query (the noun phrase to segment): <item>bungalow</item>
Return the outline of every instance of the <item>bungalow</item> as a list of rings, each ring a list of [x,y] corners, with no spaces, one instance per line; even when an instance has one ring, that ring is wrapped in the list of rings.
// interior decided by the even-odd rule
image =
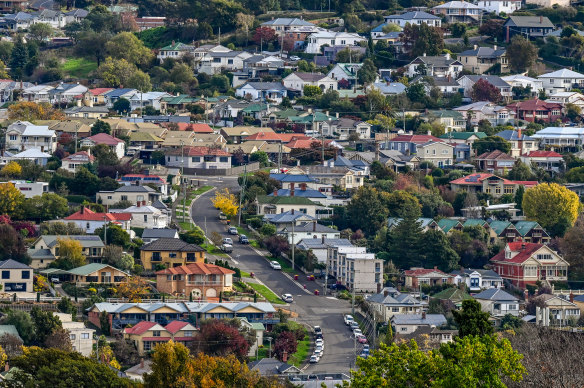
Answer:
[[[340,232],[336,229],[330,228],[318,223],[315,221],[305,222],[298,224],[294,224],[290,227],[285,227],[277,232],[278,234],[286,238],[291,245],[305,239],[321,239],[322,242],[326,239],[340,239]]]
[[[566,300],[562,295],[542,294],[531,298],[536,305],[536,325],[547,326],[572,326],[576,326],[581,314],[578,304],[574,303],[574,297],[571,293],[571,300]]]
[[[472,125],[477,125],[482,120],[488,120],[491,124],[493,126],[506,124],[513,118],[514,112],[507,108],[488,101],[481,101],[455,108],[453,110],[460,112],[469,120]]]
[[[122,331],[124,339],[131,341],[137,349],[139,355],[144,355],[154,349],[157,344],[173,341],[186,345],[190,342],[195,340],[194,334],[197,329],[191,323],[182,321],[173,321],[164,326],[156,322],[143,321],[130,328],[126,328]]]
[[[454,277],[454,284],[458,285],[461,284],[465,284],[468,289],[472,292],[477,292],[485,289],[496,288],[503,288],[503,278],[493,270],[460,268],[460,270],[451,272]]]
[[[529,122],[542,121],[548,123],[552,123],[557,121],[561,121],[563,117],[562,112],[563,107],[561,103],[544,101],[537,98],[531,100],[516,102],[509,105],[506,107],[515,112],[515,118]]]
[[[288,197],[278,196],[259,195],[256,197],[257,213],[259,215],[274,214],[284,213],[289,211],[293,213],[297,212],[308,215],[312,217],[316,217],[316,210],[319,205],[306,198],[293,196]]]
[[[557,152],[551,151],[541,151],[538,150],[534,151],[530,151],[521,156],[521,161],[529,166],[534,166],[538,168],[541,168],[549,172],[556,173],[561,171],[565,168],[563,156]]]
[[[451,1],[431,8],[435,14],[441,15],[446,19],[448,23],[471,23],[478,22],[480,17],[484,10],[481,7],[474,4],[463,1]]]
[[[282,82],[285,88],[292,91],[299,92],[302,96],[305,86],[318,86],[323,92],[327,90],[338,90],[338,81],[324,74],[318,73],[312,73],[294,72],[284,78]]]
[[[171,97],[171,95],[165,92],[137,92],[131,96],[130,96],[129,100],[131,104],[131,109],[134,110],[140,109],[141,110],[148,106],[153,108],[156,110],[161,110],[161,100],[166,97]]]
[[[453,143],[458,144],[465,144],[472,147],[472,145],[475,141],[483,138],[487,136],[486,133],[477,131],[478,132],[463,132],[451,131],[438,137],[442,140],[451,144]]]
[[[371,129],[372,125],[364,121],[359,121],[348,118],[341,118],[336,120],[322,121],[322,129],[324,136],[331,137],[336,137],[340,140],[348,140],[352,134],[356,134],[361,139],[368,140],[371,136]]]
[[[160,292],[175,295],[188,295],[199,300],[218,300],[222,292],[232,291],[234,271],[215,265],[202,262],[197,262],[188,264],[164,269],[156,272],[157,288]]]
[[[172,43],[159,49],[157,57],[161,62],[169,58],[176,59],[180,59],[186,54],[192,54],[196,46],[184,44],[180,42],[171,41]]]
[[[44,268],[59,257],[60,240],[75,240],[80,242],[82,246],[82,253],[88,262],[100,262],[103,255],[104,244],[99,236],[87,235],[69,235],[65,236],[51,235],[42,235],[34,242],[28,252],[31,257],[31,267],[35,269]]]
[[[490,313],[494,319],[501,318],[508,314],[515,316],[519,316],[519,300],[514,296],[506,292],[499,288],[490,288],[474,295],[474,299],[479,302],[483,311]]]
[[[99,106],[92,107],[84,106],[76,106],[64,110],[65,116],[72,118],[76,118],[97,119],[105,117],[109,114],[109,109],[105,107]]]
[[[271,128],[267,127],[239,126],[233,127],[223,127],[220,131],[221,135],[229,142],[235,144],[239,144],[243,141],[249,136],[259,132],[270,133],[275,133]]]
[[[167,213],[167,209],[160,209],[152,205],[146,205],[146,200],[138,203],[137,204],[124,209],[112,209],[112,212],[116,212],[116,214],[124,214],[132,220],[132,226],[140,228],[166,228],[170,223],[170,217]]]
[[[480,47],[475,45],[473,49],[461,52],[458,56],[458,61],[463,64],[463,68],[475,74],[494,73],[505,73],[509,71],[508,59],[504,48],[498,48],[495,44],[492,48],[488,47]]]
[[[140,257],[143,267],[147,270],[153,270],[161,266],[168,268],[194,263],[204,262],[205,256],[205,250],[199,246],[194,244],[189,244],[179,239],[169,238],[160,238],[152,242],[144,245],[140,249]]]
[[[568,92],[558,92],[548,96],[547,102],[558,103],[562,104],[565,109],[567,104],[572,104],[583,110],[584,106],[584,95],[578,92],[570,91]]]
[[[357,73],[363,65],[362,63],[338,63],[328,72],[327,76],[335,80],[339,81],[343,80],[348,81],[348,84],[351,88],[357,84]]]
[[[333,239],[311,238],[306,238],[298,241],[295,248],[305,251],[311,251],[315,256],[318,262],[321,263],[326,264],[329,250],[333,250],[336,248],[343,246],[354,246],[348,239],[337,238]]]
[[[521,241],[515,242],[507,243],[505,249],[500,252],[490,260],[493,266],[494,271],[517,287],[524,288],[528,284],[534,284],[539,281],[566,281],[568,278],[568,269],[569,263],[562,258],[558,253],[554,251],[546,245],[539,243],[528,243]]]
[[[450,182],[450,186],[453,191],[464,190],[476,192],[481,192],[490,194],[497,198],[505,194],[512,194],[514,195],[519,186],[523,186],[526,189],[537,185],[538,181],[514,181],[505,179],[489,173],[476,173],[459,178]]]
[[[95,212],[83,205],[80,210],[64,218],[64,221],[74,223],[79,228],[85,230],[86,233],[91,234],[95,233],[95,230],[111,223],[119,226],[128,233],[130,234],[131,232],[130,226],[132,218],[132,214],[128,213],[101,213]]]
[[[68,270],[64,270],[55,268],[44,269],[39,272],[49,278],[57,277],[62,280],[68,281],[83,285],[92,284],[118,284],[127,282],[131,275],[108,264],[94,263]]]
[[[283,98],[287,96],[287,89],[279,82],[247,82],[236,89],[235,95],[239,97],[249,99],[255,101],[271,101],[280,104]]]
[[[411,81],[410,84],[421,83],[424,87],[425,90],[428,95],[432,92],[433,89],[437,89],[441,92],[443,96],[451,96],[460,92],[460,86],[454,77],[449,75],[444,77],[423,75],[419,75]]]
[[[78,83],[69,84],[61,82],[58,85],[49,91],[49,96],[50,102],[54,104],[67,103],[71,103],[76,97],[85,93],[88,89],[87,87]]]
[[[446,324],[447,320],[443,314],[427,314],[425,311],[420,314],[401,314],[393,315],[390,319],[390,323],[393,328],[395,333],[400,335],[414,333],[419,327],[427,327],[438,328]]]
[[[244,68],[243,61],[253,55],[245,51],[230,51],[228,52],[209,52],[204,55],[198,63],[198,71],[204,73],[211,75],[220,73],[220,72],[225,70],[229,71],[240,70]]]
[[[463,64],[456,59],[451,57],[449,53],[444,55],[436,56],[428,56],[424,55],[416,58],[406,66],[406,69],[408,77],[414,77],[418,75],[437,77],[448,77],[457,78],[459,74],[463,69]]]
[[[511,100],[513,95],[511,86],[500,78],[499,76],[491,75],[464,75],[457,80],[464,92],[464,97],[472,97],[472,93],[473,87],[479,80],[483,80],[500,90],[501,95],[504,100]]]
[[[421,301],[410,294],[400,292],[396,289],[392,287],[386,287],[379,293],[370,296],[367,300],[376,312],[377,311],[381,316],[384,322],[387,322],[392,317],[399,314],[421,314],[427,306],[427,302]]]
[[[543,88],[546,94],[551,95],[560,92],[570,91],[574,88],[581,89],[584,87],[584,74],[579,73],[568,69],[559,70],[544,74],[538,77],[538,80],[542,81]]]
[[[8,159],[15,160],[27,160],[31,162],[36,165],[42,166],[46,166],[49,160],[52,156],[46,152],[42,152],[40,148],[31,148],[13,155]]]
[[[404,271],[405,282],[405,286],[409,288],[416,289],[423,285],[427,285],[434,286],[432,285],[453,284],[453,276],[445,273],[435,267],[434,269],[414,268]]]
[[[287,359],[280,361],[275,358],[264,358],[259,360],[250,362],[248,365],[250,371],[255,372],[262,376],[288,376],[299,375],[302,371],[295,366],[287,363]]]
[[[108,134],[104,133],[100,133],[93,136],[88,137],[80,141],[80,146],[92,147],[96,145],[103,144],[107,145],[116,155],[119,160],[125,155],[125,142],[122,140]]]
[[[295,18],[275,18],[261,24],[262,27],[267,27],[271,29],[279,36],[285,35],[286,32],[294,30],[299,27],[315,27],[315,25],[303,19]]]
[[[77,168],[89,163],[93,163],[95,159],[90,153],[90,151],[81,151],[70,155],[62,159],[62,164],[61,168],[71,172],[76,172]]]
[[[129,98],[135,94],[139,90],[131,88],[117,88],[119,89],[114,89],[103,94],[106,107],[111,109],[113,108],[113,104],[117,101],[122,98],[129,100]]]
[[[512,169],[515,164],[516,159],[509,155],[499,150],[495,150],[491,152],[486,152],[482,154],[475,157],[475,162],[479,170],[486,171],[490,173],[494,173],[505,174],[508,170]]]
[[[520,127],[517,131],[511,130],[506,130],[499,132],[494,135],[500,137],[507,141],[511,144],[511,157],[518,158],[527,153],[537,150],[538,148],[537,140],[529,136],[522,133],[522,129]]]
[[[178,230],[174,229],[162,228],[146,228],[143,232],[141,238],[145,245],[146,244],[155,241],[160,238],[166,238],[179,239]]]
[[[402,28],[409,24],[415,25],[426,24],[429,26],[437,27],[441,27],[441,18],[423,11],[414,11],[412,12],[408,12],[401,14],[396,15],[384,16],[385,23],[391,23],[396,24]]]
[[[221,169],[227,169],[231,168],[231,164],[232,154],[223,150],[218,148],[214,148],[195,146],[190,146],[183,149],[174,149],[166,152],[166,165],[173,167],[195,168],[208,170]]]
[[[437,142],[441,140],[431,135],[421,135],[405,134],[401,134],[389,140],[388,144],[388,149],[392,150],[396,150],[401,152],[405,154],[416,154],[419,145],[425,144],[432,141]]]
[[[365,42],[368,40],[355,33],[341,32],[325,31],[327,30],[314,33],[308,36],[308,41],[305,52],[311,54],[320,54],[322,46],[326,45],[331,46],[339,45],[348,47],[353,46],[357,46],[361,42]]]
[[[553,31],[555,27],[548,17],[542,16],[515,16],[511,15],[507,20],[503,26],[506,33],[506,41],[509,42],[513,36],[518,34],[525,35],[528,39],[533,38],[540,38]]]
[[[148,186],[140,186],[134,185],[126,186],[124,185],[113,191],[101,191],[96,194],[96,198],[97,202],[106,206],[110,206],[116,204],[121,201],[128,201],[134,204],[146,202],[146,204],[152,204],[161,198],[162,194]]]
[[[439,302],[442,307],[447,311],[453,310],[457,310],[461,309],[464,300],[473,299],[463,288],[453,287],[449,287],[431,296],[429,300],[435,300]]]
[[[537,97],[543,89],[543,85],[541,80],[523,75],[519,74],[514,75],[504,76],[500,78],[511,85],[512,89],[519,88],[527,89],[531,92],[531,97]]]

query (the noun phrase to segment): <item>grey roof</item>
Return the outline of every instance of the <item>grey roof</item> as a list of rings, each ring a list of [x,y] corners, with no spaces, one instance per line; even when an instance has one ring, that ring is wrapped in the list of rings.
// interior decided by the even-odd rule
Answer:
[[[27,251],[28,255],[31,259],[56,259],[56,258],[49,249],[30,249],[30,247]]]
[[[0,269],[32,269],[28,265],[21,263],[11,259],[7,259],[9,260],[0,261]]]
[[[441,326],[447,323],[446,317],[442,314],[426,314],[426,317],[424,319],[422,314],[400,314],[394,315],[391,319],[392,323],[396,325],[422,325],[437,326]]]
[[[11,335],[21,339],[20,335],[19,335],[18,331],[14,325],[0,325],[0,336],[7,335]]]
[[[437,67],[447,67],[454,63],[461,63],[455,58],[448,58],[445,54],[440,56],[420,56],[414,59],[411,63],[419,63],[419,62]]]
[[[461,270],[454,271],[450,274],[454,276],[461,275],[469,275],[473,273],[474,272],[476,272],[480,274],[482,278],[497,279],[502,280],[502,278],[499,274],[492,270],[488,269],[476,269],[464,268],[461,272]]]
[[[474,83],[475,83],[482,79],[486,80],[488,82],[494,86],[499,87],[505,87],[510,88],[510,85],[503,80],[498,76],[492,75],[467,75],[463,76],[466,77],[472,81]]]
[[[411,11],[413,12],[408,12],[398,15],[383,16],[385,20],[399,19],[408,20],[419,20],[421,19],[440,20],[440,18],[434,15],[421,11]]]
[[[350,246],[354,245],[347,239],[339,238],[340,239],[332,238],[324,238],[324,245],[322,238],[307,238],[299,241],[297,244],[298,247],[306,249],[326,249],[329,247]]]
[[[298,373],[301,371],[294,366],[280,361],[274,358],[266,358],[251,362],[248,365],[250,370],[257,370],[260,375],[267,376],[282,374],[287,372],[289,373],[291,368],[294,373]]]
[[[192,252],[198,252],[205,251],[203,248],[197,245],[187,243],[179,239],[171,238],[160,238],[152,242],[141,247],[141,250],[150,251],[169,251]]]
[[[260,25],[264,26],[279,25],[290,26],[314,26],[314,24],[308,22],[302,19],[294,18],[277,18],[272,20],[265,22]]]
[[[330,228],[318,223],[314,222],[305,222],[300,225],[296,225],[294,228],[294,233],[301,232],[306,232],[327,233],[340,233],[337,229]],[[281,231],[291,232],[293,228],[285,228]]]
[[[156,190],[148,186],[124,185],[115,190],[115,192],[141,192],[156,193]]]
[[[80,113],[109,113],[109,109],[107,107],[103,106],[95,106],[91,107],[87,106],[84,106],[80,107],[76,106],[65,110],[63,111],[67,114]]]
[[[407,88],[406,87],[406,86],[401,83],[397,82],[385,83],[387,82],[376,82],[375,84],[374,82],[374,87],[384,94],[400,94],[405,92]]]
[[[529,141],[534,140],[533,138],[524,134],[523,133],[520,139],[517,131],[511,130],[503,130],[505,131],[498,132],[496,135],[508,141],[515,141],[520,140]]]
[[[396,289],[392,287],[385,287],[380,293],[372,295],[366,300],[370,302],[382,304],[386,306],[424,306],[428,304],[426,302],[422,302],[417,299],[409,294],[401,293]],[[387,295],[384,294],[387,292]]]
[[[327,198],[327,196],[319,191],[320,190],[312,189],[308,189],[304,190],[300,189],[295,189],[294,192],[294,196],[310,198]],[[279,189],[277,192],[277,196],[290,196],[290,189]],[[270,196],[271,196],[275,195],[271,193]]]
[[[302,218],[309,220],[315,220],[315,218],[309,215],[299,212],[292,213],[291,211],[281,213],[277,214],[268,214],[264,215],[264,219],[272,223],[290,223],[297,220],[297,219]]]
[[[295,73],[292,73],[304,81],[309,82],[316,82],[328,76],[326,74],[318,73],[293,72]]]
[[[267,313],[275,313],[276,311],[273,306],[269,303],[262,302],[258,303],[246,302],[225,302],[221,303],[209,302],[191,302],[175,303],[171,302],[143,303],[121,303],[101,302],[93,305],[92,308],[95,307],[100,311],[105,311],[109,313],[122,313],[127,310],[132,308],[137,307],[147,311],[153,311],[163,307],[167,307],[182,313],[189,313],[206,312],[220,306],[234,312],[234,313],[251,306]]]
[[[504,25],[505,26],[527,27],[544,28],[555,28],[554,24],[550,20],[548,17],[532,16],[510,16]]]
[[[157,199],[157,200],[153,202],[151,206],[157,209],[162,210],[168,210],[168,209],[167,205],[162,202],[161,201]]]
[[[286,90],[286,88],[279,82],[246,82],[246,84],[241,86],[240,88],[242,88],[247,85],[251,86],[252,87],[257,90]]]
[[[66,235],[62,236],[54,235],[43,235],[41,237],[48,247],[52,247],[56,245],[59,239],[70,239],[75,240],[80,242],[83,248],[100,247],[104,247],[104,244],[99,236],[91,235]]]
[[[178,231],[175,229],[152,228],[144,229],[144,230],[142,234],[142,239],[147,238],[174,238],[172,239],[178,238]]]
[[[461,52],[458,56],[474,56],[482,58],[497,58],[505,54],[507,50],[499,48],[496,50],[490,47],[477,47],[477,49],[472,49]]]
[[[518,298],[500,289],[495,288],[491,288],[481,292],[473,296],[475,299],[479,299],[497,301],[518,301]]]

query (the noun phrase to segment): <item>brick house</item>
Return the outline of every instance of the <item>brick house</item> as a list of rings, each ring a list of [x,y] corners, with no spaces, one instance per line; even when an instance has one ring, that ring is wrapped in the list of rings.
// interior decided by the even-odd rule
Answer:
[[[232,279],[234,271],[216,265],[197,262],[181,266],[164,269],[156,272],[157,283],[157,287],[160,292],[176,295],[193,295],[193,298],[201,298],[206,300],[213,299],[218,299],[220,292],[232,291]]]
[[[562,104],[554,102],[549,102],[536,98],[531,100],[516,102],[506,106],[508,108],[516,113],[515,118],[529,122],[542,121],[549,123],[562,119]]]
[[[405,286],[411,288],[417,288],[421,285],[439,285],[448,283],[449,284],[453,284],[454,277],[441,271],[434,267],[434,269],[414,268],[404,271],[405,279]]]
[[[486,152],[476,157],[475,160],[477,166],[480,170],[487,171],[491,173],[495,172],[499,173],[503,173],[513,168],[516,160],[511,156],[499,150],[495,150],[491,152]]]

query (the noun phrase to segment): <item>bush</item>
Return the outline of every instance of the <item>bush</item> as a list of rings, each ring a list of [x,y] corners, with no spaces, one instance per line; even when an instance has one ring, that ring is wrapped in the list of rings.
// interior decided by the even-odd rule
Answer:
[[[252,228],[257,229],[261,227],[263,222],[262,221],[259,217],[252,217],[254,218],[249,218],[246,223],[252,227]]]
[[[260,233],[265,236],[271,236],[275,235],[276,231],[276,229],[275,225],[267,223],[266,222],[260,229]]]

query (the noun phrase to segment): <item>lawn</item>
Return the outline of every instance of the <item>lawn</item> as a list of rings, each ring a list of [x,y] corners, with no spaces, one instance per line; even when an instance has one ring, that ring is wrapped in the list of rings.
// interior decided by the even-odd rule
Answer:
[[[217,247],[215,245],[208,243],[203,243],[205,244],[201,244],[201,247],[205,249],[208,253],[213,255],[225,257],[228,257],[227,254],[226,254]]]
[[[88,78],[89,74],[97,69],[97,62],[85,59],[86,58],[70,58],[63,64],[62,68],[65,73],[73,77],[80,78]]]
[[[257,283],[253,283],[249,282],[251,283],[246,283],[261,295],[269,302],[275,304],[286,304],[285,302],[281,300],[281,298],[274,293],[265,286]]]
[[[268,257],[268,260],[272,261],[273,260],[277,261],[281,265],[282,269],[282,271],[288,273],[292,273],[294,272],[292,268],[291,263],[287,260],[282,258]]]
[[[192,192],[192,193],[196,195],[200,195],[212,189],[214,187],[212,186],[206,185],[199,188],[198,188]]]
[[[249,357],[249,361],[255,361],[261,359],[267,358],[269,355],[269,349],[266,347],[262,347],[258,349],[258,357],[254,356]]]
[[[251,278],[250,273],[240,270],[241,276],[241,277],[245,277],[250,278],[250,276]]]
[[[304,339],[298,342],[297,347],[297,351],[290,357],[290,361],[292,362],[294,366],[300,368],[307,358],[309,354],[310,350],[310,337],[307,335],[305,335]]]
[[[190,230],[194,229],[194,225],[192,223],[188,222],[179,222],[179,226],[184,230]]]

